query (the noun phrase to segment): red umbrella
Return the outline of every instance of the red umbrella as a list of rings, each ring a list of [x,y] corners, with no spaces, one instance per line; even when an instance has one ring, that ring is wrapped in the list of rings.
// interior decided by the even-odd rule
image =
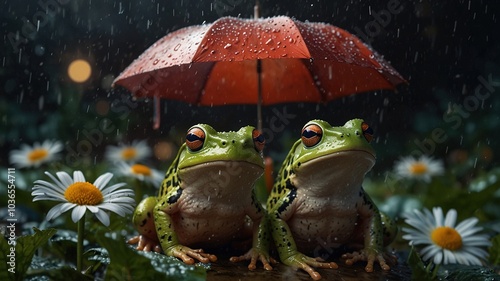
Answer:
[[[148,49],[119,75],[113,83],[126,87],[137,97],[148,97],[166,98],[201,105],[258,104],[258,120],[261,127],[260,104],[266,105],[289,102],[324,102],[351,94],[382,89],[394,90],[397,84],[404,82],[403,78],[379,55],[355,36],[340,28],[324,23],[305,23],[284,16],[270,18],[245,19],[229,17],[223,17],[210,24],[182,28],[163,37]]]

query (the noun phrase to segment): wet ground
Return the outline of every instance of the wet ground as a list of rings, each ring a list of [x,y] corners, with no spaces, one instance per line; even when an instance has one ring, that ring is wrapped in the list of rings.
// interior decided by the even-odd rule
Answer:
[[[273,280],[302,281],[312,281],[309,275],[302,270],[296,271],[282,264],[273,265],[273,271],[265,271],[261,266],[254,271],[248,271],[246,262],[236,263],[229,262],[229,256],[218,255],[218,262],[211,264],[211,269],[207,273],[207,281],[247,281],[256,280],[269,281]],[[324,277],[320,280],[343,280],[348,281],[353,280],[400,280],[405,281],[411,279],[411,272],[404,259],[400,255],[398,264],[391,266],[390,272],[385,272],[378,266],[375,267],[375,272],[367,273],[364,270],[364,264],[361,262],[352,266],[345,265],[342,260],[334,260],[339,265],[339,269],[320,269],[316,270]]]

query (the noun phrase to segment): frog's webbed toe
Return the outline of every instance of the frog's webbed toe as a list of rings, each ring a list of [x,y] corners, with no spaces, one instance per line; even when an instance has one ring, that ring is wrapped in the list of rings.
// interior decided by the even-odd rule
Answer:
[[[374,272],[374,262],[378,262],[381,268],[385,271],[390,270],[390,266],[387,264],[386,259],[392,261],[396,261],[395,257],[389,255],[383,252],[371,251],[363,250],[359,252],[356,251],[351,253],[342,254],[342,258],[346,259],[345,263],[348,265],[352,265],[359,261],[365,261],[368,263],[365,267],[365,272]]]
[[[310,275],[313,280],[320,280],[321,276],[318,272],[313,269],[313,267],[322,268],[331,268],[335,269],[339,266],[334,262],[323,262],[323,259],[319,258],[312,258],[300,253],[297,253],[282,261],[286,264],[295,268],[300,268],[305,271]]]
[[[180,245],[177,245],[170,248],[166,251],[167,255],[176,257],[180,259],[187,264],[194,264],[197,260],[203,263],[216,262],[218,258],[212,254],[206,253],[201,249],[192,249],[188,247]]]
[[[136,250],[142,251],[149,252],[153,250],[158,253],[161,253],[161,248],[160,244],[157,239],[151,239],[144,235],[140,235],[130,238],[127,242],[127,243],[133,245],[133,244],[137,244]]]
[[[239,262],[243,261],[250,260],[250,264],[248,265],[248,269],[251,270],[255,270],[257,267],[257,261],[260,261],[263,265],[264,269],[269,271],[273,269],[271,265],[272,264],[277,264],[277,261],[268,255],[269,254],[252,248],[246,254],[239,256],[234,256],[230,258],[231,263],[232,262]]]

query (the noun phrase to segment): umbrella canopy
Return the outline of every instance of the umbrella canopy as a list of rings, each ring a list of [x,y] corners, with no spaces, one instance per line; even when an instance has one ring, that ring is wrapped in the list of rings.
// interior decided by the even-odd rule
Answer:
[[[356,93],[382,89],[394,89],[397,84],[404,82],[403,78],[379,55],[353,35],[342,29],[325,23],[305,23],[284,16],[261,19],[245,19],[229,17],[221,18],[211,24],[188,27],[173,32],[162,38],[149,48],[117,77],[113,83],[125,87],[138,97],[157,97],[183,101],[199,105],[260,104],[266,105],[289,102],[326,102],[336,98]]]

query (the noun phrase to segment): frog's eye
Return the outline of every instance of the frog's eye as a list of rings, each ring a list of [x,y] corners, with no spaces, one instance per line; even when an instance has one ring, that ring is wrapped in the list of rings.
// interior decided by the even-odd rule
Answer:
[[[196,151],[200,150],[203,146],[203,145],[205,138],[205,133],[202,129],[197,127],[193,127],[187,132],[186,139],[186,144],[188,148],[192,151]]]
[[[262,133],[259,131],[255,129],[254,129],[252,133],[252,137],[254,142],[255,149],[259,152],[263,151],[265,143],[265,139]]]
[[[370,142],[372,141],[374,132],[373,130],[367,123],[363,122],[361,126],[363,133],[364,136],[367,141]]]
[[[301,139],[303,144],[307,147],[311,147],[319,143],[322,137],[322,131],[321,127],[315,124],[312,124],[305,126],[302,131]]]

